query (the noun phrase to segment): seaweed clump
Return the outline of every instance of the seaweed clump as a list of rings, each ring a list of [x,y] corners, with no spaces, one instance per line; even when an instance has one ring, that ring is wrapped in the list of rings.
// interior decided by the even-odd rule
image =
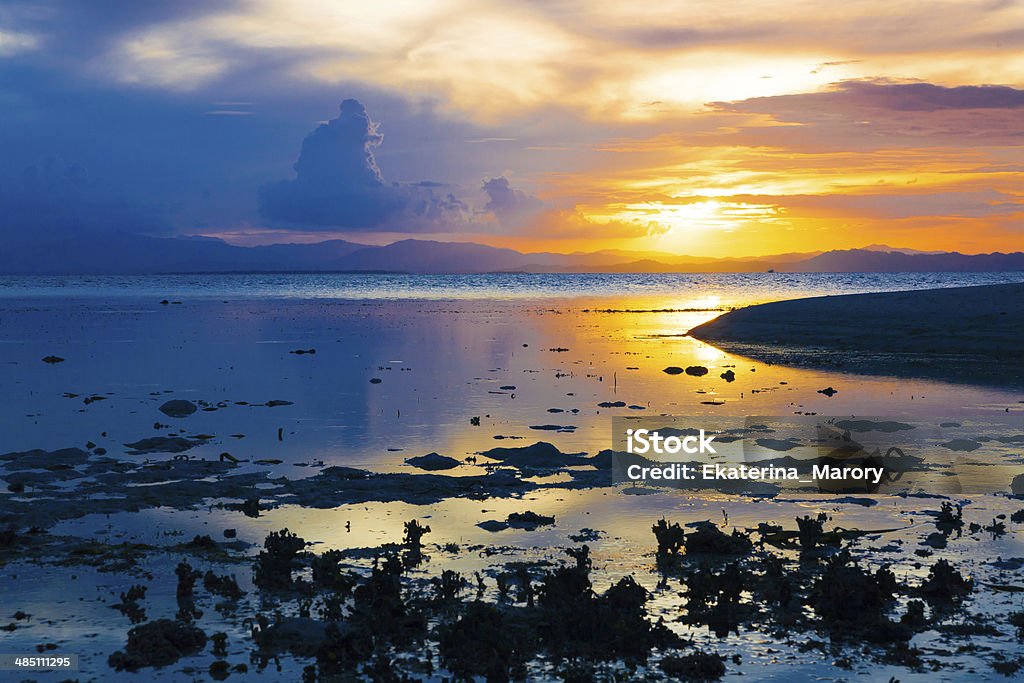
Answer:
[[[355,577],[341,569],[340,562],[344,554],[338,550],[329,550],[321,555],[315,556],[311,560],[312,578],[316,586],[340,593],[346,598],[350,594],[356,583]]]
[[[973,579],[966,578],[945,559],[939,559],[931,568],[927,577],[917,591],[927,600],[935,602],[952,602],[962,599],[972,592],[974,585]]]
[[[405,568],[403,560],[396,554],[388,554],[383,561],[376,560],[369,577],[352,591],[352,604],[350,616],[345,622],[332,621],[327,624],[323,641],[316,653],[320,673],[335,674],[352,670],[361,662],[369,660],[380,648],[392,647],[408,648],[420,643],[426,635],[426,614],[406,598],[402,583],[402,574]]]
[[[422,552],[422,537],[431,531],[430,527],[422,525],[414,519],[404,523],[404,537],[403,544],[405,551],[403,560],[407,568],[414,568],[429,558]]]
[[[467,605],[465,612],[458,619],[439,625],[437,632],[441,661],[446,668],[458,677],[469,679],[475,676],[483,676],[488,681],[503,681],[526,678],[526,663],[535,655],[540,643],[521,610],[506,610],[492,604],[476,601]]]
[[[673,680],[692,681],[712,681],[720,679],[726,672],[725,662],[721,655],[698,650],[695,652],[684,655],[670,655],[663,658],[659,663],[659,668]]]
[[[220,596],[230,600],[237,600],[242,597],[245,593],[239,586],[236,579],[233,575],[229,574],[222,576],[218,576],[212,571],[208,570],[203,577],[203,584],[205,589],[212,594]]]
[[[725,637],[730,631],[737,631],[740,623],[753,615],[756,610],[752,604],[742,602],[743,587],[749,576],[737,563],[729,563],[722,571],[717,573],[704,566],[687,578],[687,614],[680,620],[693,625],[705,625],[719,637]]]
[[[595,594],[589,576],[592,566],[588,545],[576,549],[566,549],[567,553],[576,561],[572,564],[562,565],[545,574],[538,589],[539,608],[534,617],[538,631],[551,654],[558,658],[583,658],[597,661],[622,659],[629,663],[644,662],[652,649],[674,644],[677,637],[660,621],[652,623],[647,617],[645,605],[649,594],[631,575],[625,576],[601,595]]]
[[[694,532],[686,535],[684,545],[687,554],[728,555],[745,555],[753,549],[753,545],[747,534],[735,529],[731,534],[726,534],[710,521],[698,523]]]
[[[120,593],[120,602],[111,606],[111,608],[116,610],[127,616],[132,624],[138,624],[147,619],[145,609],[138,604],[138,601],[144,599],[147,591],[146,585],[132,585],[128,591]]]
[[[678,644],[678,638],[660,621],[651,623],[644,608],[650,594],[631,576],[626,576],[602,594],[595,593],[590,578],[592,563],[589,548],[566,549],[573,562],[561,565],[543,574],[536,589],[537,602],[533,602],[534,590],[520,591],[520,598],[526,605],[501,607],[477,601],[469,604],[458,620],[438,626],[438,635],[442,664],[460,677],[484,676],[489,681],[504,681],[525,676],[525,663],[541,652],[546,652],[554,661],[593,662],[620,660],[631,666],[646,660],[653,649]],[[533,585],[528,573],[524,569],[515,576],[520,585]]]
[[[726,534],[710,521],[696,522],[694,531],[687,534],[679,523],[671,523],[663,518],[651,527],[657,541],[656,559],[660,568],[664,569],[677,563],[682,554],[689,556],[739,556],[748,555],[753,549],[753,545],[748,534],[734,529],[731,534]]]
[[[824,570],[812,587],[808,600],[826,628],[834,634],[844,637],[859,636],[872,642],[885,643],[909,640],[914,632],[904,624],[898,624],[882,614],[892,603],[900,588],[894,574],[886,567],[880,567],[873,573],[868,572],[853,560],[848,550],[844,549],[826,561]]]
[[[270,532],[264,542],[264,549],[259,553],[254,566],[254,581],[257,586],[266,589],[284,590],[292,588],[294,584],[292,573],[300,558],[300,553],[304,552],[306,544],[305,540],[286,529],[276,532]]]
[[[194,599],[194,583],[203,575],[198,571],[186,562],[180,562],[176,568],[175,572],[178,578],[176,593],[178,608],[177,618],[182,621],[191,621],[202,616],[202,612],[196,607]]]
[[[806,515],[802,517],[796,518],[798,529],[798,539],[799,545],[802,551],[810,551],[814,549],[822,542],[824,534],[824,523],[827,519],[826,513],[820,513],[817,517],[813,518]]]
[[[677,523],[671,523],[663,518],[651,527],[656,539],[657,545],[656,557],[661,564],[678,555],[685,544],[685,530]]]
[[[108,664],[116,670],[136,671],[144,667],[162,667],[173,663],[182,657],[197,653],[205,647],[207,639],[206,634],[192,623],[179,620],[161,619],[132,628],[128,633],[127,643],[124,651],[117,651],[108,657]]]

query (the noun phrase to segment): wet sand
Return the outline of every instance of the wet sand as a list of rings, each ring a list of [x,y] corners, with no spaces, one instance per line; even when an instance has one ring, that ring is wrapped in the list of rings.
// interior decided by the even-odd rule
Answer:
[[[1024,386],[1024,284],[997,285],[818,297],[760,304],[732,311],[690,330],[688,335],[729,351],[772,363],[835,368],[857,373],[933,378],[1011,386]]]

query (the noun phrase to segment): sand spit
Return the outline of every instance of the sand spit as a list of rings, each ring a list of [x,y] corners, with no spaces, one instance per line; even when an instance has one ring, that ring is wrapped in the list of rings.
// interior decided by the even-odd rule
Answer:
[[[1024,338],[1021,333],[1024,316],[1024,284],[999,285],[817,297],[768,303],[735,310],[689,330],[690,336],[724,349],[771,363],[826,367],[859,373],[913,376],[1011,386],[1024,385]]]

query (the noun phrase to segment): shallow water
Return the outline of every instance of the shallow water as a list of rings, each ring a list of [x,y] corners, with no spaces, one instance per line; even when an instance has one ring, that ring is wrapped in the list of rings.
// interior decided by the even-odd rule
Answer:
[[[772,366],[731,355],[681,334],[719,312],[596,312],[594,301],[433,301],[199,300],[164,306],[155,301],[12,299],[0,304],[0,345],[6,362],[0,365],[0,378],[10,408],[0,415],[5,450],[58,449],[90,440],[116,454],[127,443],[170,431],[153,429],[154,422],[214,438],[193,452],[208,457],[227,451],[240,458],[282,459],[290,476],[295,464],[317,461],[386,470],[400,466],[405,458],[434,451],[460,459],[490,447],[548,440],[566,452],[594,452],[611,446],[610,416],[634,414],[715,415],[788,415],[799,411],[835,415],[995,416],[1024,408],[1017,392],[904,378],[862,377],[837,372]],[[205,401],[226,406],[176,421],[156,409],[170,398]],[[664,374],[665,366],[708,366],[704,377]],[[621,401],[644,410],[598,407],[606,401]],[[51,353],[67,360],[50,367],[39,360]],[[531,430],[531,426],[575,427],[574,431]],[[255,406],[271,399],[293,403],[271,408]],[[726,369],[733,369],[737,379],[730,383],[718,377]],[[617,311],[629,301],[602,302]],[[816,392],[830,386],[839,391],[830,397]],[[313,349],[317,354],[295,355],[292,351]]]
[[[1024,396],[1015,390],[767,365],[732,355],[682,335],[730,306],[794,296],[1019,281],[1019,274],[568,276],[168,276],[137,278],[7,278],[0,280],[0,379],[6,406],[0,413],[0,452],[97,444],[117,458],[164,460],[170,455],[127,456],[124,444],[159,434],[210,435],[189,454],[211,459],[226,451],[249,462],[241,466],[295,479],[316,474],[323,465],[338,464],[387,472],[414,472],[403,460],[434,451],[460,459],[493,447],[550,441],[564,452],[595,452],[612,446],[612,415],[754,416],[808,413],[960,421],[944,438],[992,435],[1005,418],[1024,415]],[[239,539],[258,545],[267,532],[286,526],[316,544],[313,549],[369,547],[401,539],[403,522],[415,517],[431,525],[430,544],[498,545],[498,555],[432,549],[423,577],[448,569],[492,571],[509,559],[565,559],[562,549],[582,527],[592,528],[597,589],[630,572],[654,591],[652,522],[663,515],[679,523],[710,519],[731,528],[772,521],[790,525],[795,516],[825,511],[846,528],[897,529],[854,545],[869,564],[891,563],[902,578],[917,580],[925,570],[912,552],[931,523],[922,511],[939,507],[935,499],[880,496],[872,507],[794,491],[774,499],[642,490],[627,486],[574,491],[548,489],[511,499],[452,499],[426,507],[396,501],[314,510],[286,505],[254,519],[220,508],[184,511],[161,508],[60,522],[52,532],[116,542],[124,540],[169,545],[205,532],[219,539],[223,527],[238,528]],[[47,639],[83,656],[83,681],[111,677],[105,656],[123,645],[127,621],[108,606],[133,580],[88,569],[14,564],[4,567],[0,603],[37,615],[31,626],[2,637],[5,651],[28,649]],[[752,632],[719,640],[706,630],[675,625],[682,633],[725,653],[742,653],[744,662],[728,670],[767,681],[807,677],[923,680],[935,675],[861,664],[846,672],[821,653],[802,653]],[[963,479],[1001,491],[1023,469],[1020,445],[1010,444],[958,456]],[[984,563],[995,557],[1024,557],[1019,528],[996,540],[978,534],[958,540],[935,556],[952,557],[988,579],[997,574]],[[173,614],[173,560],[145,562],[154,577],[146,608],[152,619]],[[485,532],[476,523],[527,510],[556,516],[557,525],[531,531]],[[943,680],[994,677],[983,656],[951,656]],[[1004,497],[976,496],[964,515],[981,524],[1017,508]],[[157,410],[169,398],[207,401],[212,408],[178,420]],[[206,630],[229,629],[233,660],[243,660],[249,650],[245,629],[227,621]],[[993,613],[1013,607],[1013,593],[976,596],[972,611]],[[679,586],[657,591],[652,611],[670,618],[679,610]],[[159,674],[177,680],[190,665],[202,674],[212,659],[208,655],[184,660]],[[704,377],[664,374],[663,367],[708,366]],[[281,675],[295,677],[303,664],[284,657]],[[644,409],[600,408],[597,403],[618,400]],[[236,572],[244,588],[251,588],[248,565]],[[483,467],[463,465],[455,474],[481,473]],[[558,431],[530,429],[544,424],[576,428]],[[39,360],[52,354],[66,359],[53,366]],[[737,373],[731,384],[718,376],[727,368]],[[280,465],[256,466],[256,459],[280,459]],[[839,391],[831,397],[817,392],[830,386]],[[206,621],[219,618],[208,603]],[[1004,638],[996,646],[1016,653]]]
[[[292,299],[469,299],[606,298],[659,299],[666,303],[695,298],[732,305],[819,295],[992,284],[1024,281],[1024,274],[1018,272],[996,273],[785,273],[545,274],[502,273],[484,274],[379,274],[375,273],[311,274],[202,274],[59,276],[0,276],[0,298],[35,297],[154,297]]]

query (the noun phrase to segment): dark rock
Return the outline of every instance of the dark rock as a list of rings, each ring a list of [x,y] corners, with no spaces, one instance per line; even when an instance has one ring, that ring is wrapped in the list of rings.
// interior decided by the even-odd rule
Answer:
[[[158,408],[161,412],[170,417],[181,418],[186,417],[196,412],[197,408],[195,404],[187,400],[175,399],[166,402]]]
[[[681,367],[675,366],[670,366],[663,369],[663,372],[670,375],[676,375],[681,374],[685,371]]]
[[[702,376],[708,374],[709,370],[703,366],[688,366],[685,370],[685,374],[692,376]]]
[[[509,514],[506,521],[509,527],[528,530],[533,530],[540,526],[555,524],[555,517],[540,515],[531,511],[522,513],[513,513]]]
[[[941,445],[950,450],[961,452],[970,452],[976,450],[981,447],[982,443],[968,439],[954,439]]]
[[[1015,495],[1024,496],[1024,474],[1020,474],[1015,476],[1011,481],[1011,492]]]
[[[428,471],[448,470],[457,467],[461,464],[460,461],[450,457],[441,455],[435,452],[433,452],[425,455],[406,459],[405,462],[410,465]]]
[[[830,386],[826,388],[817,391],[817,393],[825,395],[828,397],[830,397],[839,392]]]
[[[125,444],[126,447],[132,449],[132,454],[135,455],[151,453],[179,453],[191,449],[197,443],[183,437],[167,437],[160,436],[156,437],[145,438],[135,442]]]
[[[520,468],[555,469],[568,465],[579,464],[586,464],[582,453],[574,454],[564,454],[555,446],[547,442],[538,442],[529,446],[521,447],[499,447],[484,451],[480,454],[489,458],[500,461],[504,464]]]
[[[48,355],[42,359],[43,362],[49,364],[57,364],[65,361],[65,359],[61,357],[53,355]]]
[[[267,628],[254,632],[254,638],[262,651],[267,652],[288,652],[297,656],[313,656],[326,640],[326,624],[304,617],[293,617],[283,619]]]

